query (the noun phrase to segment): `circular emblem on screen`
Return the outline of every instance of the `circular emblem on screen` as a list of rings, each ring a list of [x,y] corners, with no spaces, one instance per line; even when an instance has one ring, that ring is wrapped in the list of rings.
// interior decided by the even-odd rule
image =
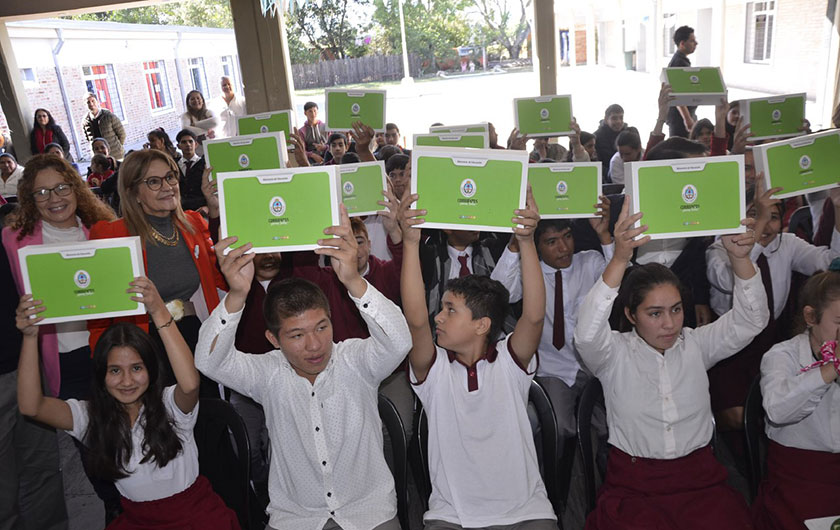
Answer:
[[[474,196],[477,189],[475,181],[473,179],[467,178],[462,181],[460,185],[460,190],[462,195],[466,198],[470,198]]]
[[[262,133],[266,133],[269,132],[269,129],[267,125],[262,125],[260,128],[260,132]]]
[[[358,103],[354,103],[351,107],[351,111],[354,115],[359,114],[360,110],[360,106]]]
[[[541,119],[546,120],[549,118],[549,110],[546,108],[542,108],[540,111],[540,115]]]
[[[250,163],[250,159],[249,159],[248,155],[243,153],[238,157],[238,161],[239,165],[243,168],[245,168],[249,167]]]
[[[840,530],[840,518],[838,518],[838,519],[832,522],[830,528],[830,530]]]
[[[557,182],[556,189],[558,195],[566,195],[568,192],[568,186],[566,182],[561,180]]]
[[[778,121],[780,120],[782,115],[781,110],[777,109],[774,109],[771,114],[773,122],[774,121]]]
[[[354,186],[351,181],[346,181],[343,185],[342,189],[345,195],[351,195],[354,191]]]
[[[84,270],[77,270],[74,275],[74,282],[77,287],[81,289],[84,289],[90,286],[91,278],[88,272]]]
[[[812,162],[810,157],[807,155],[803,155],[799,160],[799,165],[802,170],[808,170],[811,166]]]
[[[688,184],[683,187],[682,192],[682,198],[685,203],[690,204],[695,202],[698,194],[697,189],[694,185]]]
[[[286,211],[286,204],[283,198],[278,196],[276,196],[271,199],[269,206],[270,211],[273,216],[279,217],[283,216]]]
[[[700,81],[699,77],[696,75],[692,75],[689,77],[689,81],[693,84],[698,84]]]

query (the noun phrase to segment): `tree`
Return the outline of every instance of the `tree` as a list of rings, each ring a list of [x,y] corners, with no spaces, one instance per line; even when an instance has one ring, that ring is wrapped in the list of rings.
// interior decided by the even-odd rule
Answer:
[[[289,21],[290,32],[294,29],[299,30],[313,48],[319,52],[321,56],[328,59],[343,58],[364,55],[366,48],[355,44],[357,35],[367,30],[366,26],[353,24],[347,8],[356,8],[368,4],[370,0],[305,0],[296,4],[290,11]]]
[[[202,27],[225,28],[233,28],[233,22],[228,0],[194,0],[187,2],[173,3],[95,13],[70,16],[65,18],[80,20],[104,21],[141,24],[193,26]]]
[[[527,15],[527,9],[531,4],[531,0],[473,0],[475,6],[487,25],[485,32],[491,41],[496,41],[507,49],[511,59],[518,59],[523,45],[528,37],[531,30]],[[519,8],[518,21],[513,11],[516,7],[514,2],[518,2]]]

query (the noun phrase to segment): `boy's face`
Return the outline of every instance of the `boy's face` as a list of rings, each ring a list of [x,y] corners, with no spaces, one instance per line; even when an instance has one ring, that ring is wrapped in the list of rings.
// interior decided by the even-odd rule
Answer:
[[[478,338],[483,341],[486,334],[489,330],[490,324],[488,316],[474,320],[472,312],[465,303],[465,298],[461,295],[446,291],[442,299],[442,309],[434,318],[437,344],[441,347],[456,352],[464,352],[471,348],[473,342]]]
[[[359,274],[363,274],[367,266],[370,255],[371,246],[370,241],[366,233],[362,231],[355,232],[355,238],[358,246],[357,249],[357,269]]]
[[[331,356],[333,333],[332,325],[326,311],[322,308],[307,310],[300,314],[284,319],[276,336],[270,331],[266,330],[266,337],[274,347],[280,349],[297,374],[313,383],[318,375],[326,368]]]
[[[380,132],[375,134],[375,140],[377,147],[381,147],[385,145],[386,145],[385,134]]]
[[[782,226],[782,218],[780,210],[777,206],[773,206],[770,220],[766,225],[763,232],[758,235],[757,243],[765,247],[772,243],[777,236],[781,232]],[[754,204],[749,204],[747,212],[747,216],[751,218],[756,218],[757,214],[756,208]]]
[[[550,228],[542,233],[537,244],[538,252],[543,262],[556,269],[564,269],[571,265],[574,252],[574,240],[570,227],[558,232],[555,228]]]
[[[726,117],[727,121],[730,126],[735,126],[740,118],[740,106],[734,106],[729,109]]]
[[[639,160],[640,151],[629,146],[624,145],[618,147],[618,151],[623,162],[633,162]]]
[[[461,250],[465,248],[478,240],[480,235],[479,231],[472,231],[452,230],[446,229],[443,230],[447,237],[447,243],[454,248]]]
[[[590,158],[590,160],[597,160],[597,155],[595,146],[597,141],[593,138],[583,145],[583,146]]]
[[[347,147],[344,138],[339,138],[331,141],[329,148],[331,153],[333,157],[336,161],[337,164],[346,152]]]
[[[281,253],[277,252],[276,253],[256,254],[254,260],[255,276],[258,281],[269,281],[275,278],[279,272],[281,261]]]
[[[313,106],[303,112],[307,116],[307,121],[314,124],[317,118],[318,112],[318,108],[317,106]]]
[[[613,131],[618,132],[623,128],[624,124],[623,117],[623,113],[614,112],[608,115],[606,121],[607,124]]]
[[[188,135],[184,135],[178,143],[178,146],[181,150],[185,158],[188,159],[192,158],[195,154],[195,139]]]
[[[391,145],[398,145],[400,134],[398,130],[392,128],[386,130],[385,135],[385,140],[386,144]]]
[[[694,33],[691,33],[688,38],[684,41],[680,42],[679,47],[682,52],[686,55],[692,54],[695,51],[698,44]]]

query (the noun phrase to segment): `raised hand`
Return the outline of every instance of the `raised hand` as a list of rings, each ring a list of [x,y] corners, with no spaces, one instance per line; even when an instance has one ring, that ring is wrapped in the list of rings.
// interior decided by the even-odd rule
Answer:
[[[731,154],[744,154],[746,151],[746,147],[748,144],[748,138],[751,134],[750,129],[750,123],[743,124],[743,117],[739,117],[735,127],[736,129],[733,138],[733,146],[731,150]]]
[[[355,140],[358,146],[364,146],[368,149],[375,135],[373,130],[370,126],[363,124],[360,120],[352,123],[353,130],[349,132],[350,136]]]
[[[202,177],[201,184],[201,190],[207,203],[208,211],[208,217],[215,218],[219,217],[218,179],[210,179],[213,169],[212,167],[205,167]]]
[[[602,195],[598,197],[601,202],[594,205],[598,217],[589,219],[590,224],[598,236],[602,245],[608,245],[611,241],[611,236],[609,232],[610,212],[610,201],[606,196]]]
[[[16,320],[16,327],[24,336],[31,337],[37,337],[39,332],[38,323],[45,319],[42,316],[34,316],[46,310],[41,300],[33,300],[33,295],[29,294],[24,294],[21,298],[15,314]]]
[[[168,311],[154,283],[148,278],[144,276],[140,276],[135,278],[129,285],[129,289],[126,290],[127,293],[135,293],[129,298],[133,301],[143,303],[148,313],[153,316],[158,315],[163,311]]]
[[[743,260],[749,258],[752,249],[756,241],[756,234],[754,229],[756,224],[756,220],[751,218],[746,218],[741,221],[741,225],[747,226],[747,231],[740,234],[721,236],[721,241],[730,258]]]
[[[237,302],[241,301],[242,306],[251,286],[255,271],[253,262],[255,257],[255,253],[247,253],[252,247],[252,243],[247,243],[225,254],[225,250],[238,241],[237,236],[231,236],[221,240],[215,244],[215,249],[218,265],[229,286],[229,297],[234,296],[233,300]],[[239,309],[227,306],[228,311],[234,312]],[[233,304],[240,308],[238,304]]]
[[[517,209],[514,211],[515,215],[511,221],[516,225],[523,225],[521,226],[514,226],[513,231],[516,238],[519,244],[529,241],[533,243],[534,232],[540,219],[538,207],[534,198],[531,186],[527,186],[526,205],[525,209]]]
[[[310,165],[306,155],[305,144],[299,133],[297,128],[293,128],[292,132],[289,136],[290,144],[294,146],[294,158],[299,167],[306,167]]]
[[[775,187],[765,191],[765,181],[763,173],[761,172],[756,176],[755,191],[756,222],[765,223],[770,221],[772,216],[772,212],[777,209],[777,205],[781,204],[781,200],[772,196],[784,190],[780,187]]]
[[[421,224],[425,221],[423,218],[428,212],[424,209],[412,209],[409,207],[419,199],[419,194],[411,194],[408,188],[405,191],[401,201],[401,207],[399,212],[398,219],[402,232],[403,240],[404,244],[419,244],[421,237],[421,229],[416,226]]]
[[[662,82],[657,102],[658,108],[658,122],[664,122],[667,118],[668,112],[670,107],[670,103],[674,98],[672,91],[671,84]]]
[[[395,196],[392,185],[389,180],[387,189],[382,192],[386,200],[377,201],[377,204],[386,208],[377,212],[377,215],[382,219],[383,227],[393,243],[398,244],[402,241],[402,234],[398,217],[401,206],[401,202]]]
[[[508,139],[507,144],[509,150],[526,150],[527,143],[528,139],[527,135],[521,134],[518,128],[514,128],[511,132]]]
[[[344,204],[340,204],[340,225],[331,226],[324,229],[324,233],[337,237],[320,239],[317,244],[322,246],[315,249],[316,254],[330,256],[331,260],[331,265],[338,278],[345,286],[353,297],[360,298],[366,290],[366,283],[360,276],[357,265],[358,244],[352,230],[349,217]]]
[[[618,260],[628,263],[632,258],[634,249],[650,241],[650,236],[636,238],[648,229],[648,225],[642,225],[635,229],[633,225],[643,217],[643,213],[639,212],[629,216],[629,200],[625,199],[621,211],[614,229],[615,249],[614,260]]]

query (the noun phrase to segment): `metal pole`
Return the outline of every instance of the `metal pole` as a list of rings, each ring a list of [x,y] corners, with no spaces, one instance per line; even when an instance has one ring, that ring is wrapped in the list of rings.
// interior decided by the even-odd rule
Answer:
[[[52,50],[52,56],[57,77],[59,87],[68,121],[69,128],[78,160],[83,158],[79,139],[70,105],[68,99],[64,78],[58,60],[58,55],[63,47],[64,42],[62,29],[56,27],[56,32],[58,40],[57,45]]]
[[[404,18],[403,7],[403,0],[398,0],[401,34],[402,54],[404,71],[404,75],[402,79],[402,84],[410,84],[414,82],[410,74],[408,55],[406,39],[406,35]]]

